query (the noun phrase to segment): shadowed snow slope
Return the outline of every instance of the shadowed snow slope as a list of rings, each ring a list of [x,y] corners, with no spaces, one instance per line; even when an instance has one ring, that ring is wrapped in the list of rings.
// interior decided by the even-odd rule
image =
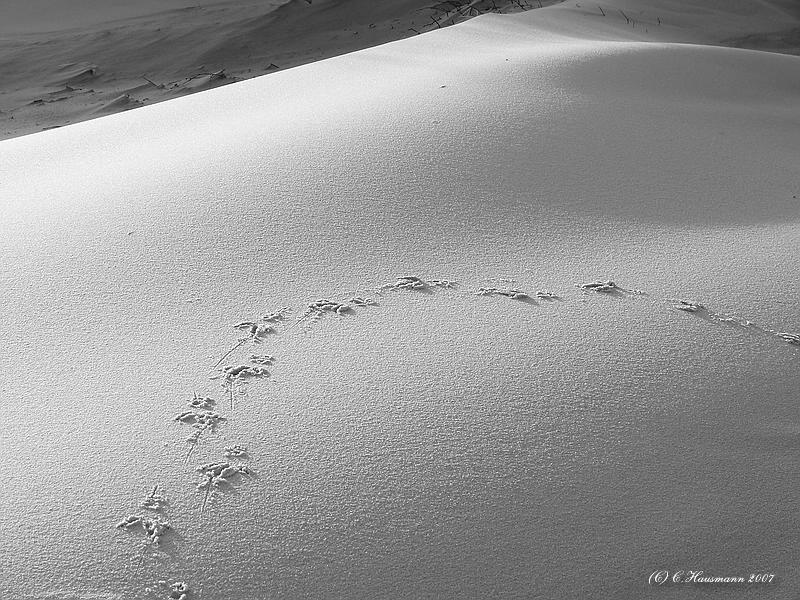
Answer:
[[[635,41],[638,30],[560,6],[511,17],[485,16],[448,29],[128,112],[0,143],[0,293],[3,424],[0,434],[0,564],[0,599],[166,598],[171,592],[162,582],[186,581],[193,598],[709,598],[703,585],[648,586],[653,571],[701,569],[713,577],[776,573],[763,594],[789,600],[800,588],[798,359],[800,252],[800,58],[746,50]],[[169,502],[159,513],[171,526],[160,544],[147,544],[144,529],[116,527],[157,484]],[[262,344],[246,341],[219,365],[236,365],[260,354],[272,376],[243,381],[214,367],[252,320]],[[247,445],[254,475],[216,481],[194,467],[223,459],[224,446]],[[212,431],[173,420],[195,393],[212,396],[224,420]],[[378,305],[341,309],[305,307],[321,297],[345,303],[369,295]],[[478,288],[521,289],[531,297],[518,300]],[[388,287],[399,276],[419,276],[429,285]],[[753,585],[729,585],[725,598],[750,597]],[[292,310],[285,320],[258,318],[285,305]],[[611,279],[606,293],[575,285]]]
[[[429,0],[394,0],[387,2],[364,0],[233,0],[218,2],[204,0],[192,7],[189,0],[170,0],[158,3],[153,0],[120,1],[73,0],[44,14],[33,9],[40,0],[22,5],[6,0],[0,30],[0,140],[94,118],[100,113],[121,112],[142,104],[152,104],[195,92],[388,42],[457,23],[488,11],[517,12],[533,6],[513,0],[474,0],[459,6],[449,2],[433,3]],[[136,102],[107,106],[113,99],[128,93]],[[80,78],[69,77],[68,72],[89,67],[91,72]],[[70,11],[70,19],[60,19],[60,8]],[[30,18],[38,13],[40,29],[29,30],[37,24]],[[536,1],[538,6],[552,4],[561,0]],[[47,31],[60,21],[57,31]]]
[[[0,35],[0,139],[24,135],[154,103],[434,30],[489,12],[510,13],[545,6],[548,11],[534,10],[539,27],[554,32],[563,30],[586,39],[621,39],[714,44],[800,54],[800,11],[795,0],[662,0],[658,1],[616,0],[591,4],[553,0],[457,0],[435,3],[428,0],[394,0],[385,3],[372,0],[202,0],[189,7],[189,0],[126,0],[72,0],[45,12],[39,7],[44,0],[5,2]],[[132,102],[111,103],[126,94]]]

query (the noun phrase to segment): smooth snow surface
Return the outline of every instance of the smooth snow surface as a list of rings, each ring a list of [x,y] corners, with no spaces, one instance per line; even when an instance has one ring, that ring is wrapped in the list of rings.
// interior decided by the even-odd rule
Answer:
[[[799,346],[789,343],[800,330],[800,58],[747,50],[638,41],[636,29],[591,22],[565,5],[508,17],[486,16],[440,31],[128,112],[0,143],[1,427],[0,562],[2,600],[168,599],[172,583],[187,582],[190,599],[333,598],[747,598],[795,599],[800,588],[800,483]],[[230,398],[213,366],[247,332],[232,327],[287,306],[291,310],[259,344],[245,343],[219,366],[245,364],[251,354],[275,356],[269,377],[255,378]],[[698,569],[716,577],[776,573],[770,585],[647,585],[651,572]],[[191,425],[174,420],[195,394],[212,397],[225,421],[203,434],[186,462]],[[249,466],[254,476],[234,476],[205,500],[197,465],[222,461]],[[172,525],[160,545],[146,545],[144,530],[114,525],[142,513],[158,516]],[[317,298],[346,302],[358,295],[378,303],[298,320]],[[458,281],[456,288],[379,289],[404,276]],[[157,513],[138,507],[156,485],[168,503]],[[520,289],[534,299],[475,294],[479,288]],[[609,292],[579,289],[576,284],[614,280]],[[249,458],[224,458],[224,447],[247,446]]]

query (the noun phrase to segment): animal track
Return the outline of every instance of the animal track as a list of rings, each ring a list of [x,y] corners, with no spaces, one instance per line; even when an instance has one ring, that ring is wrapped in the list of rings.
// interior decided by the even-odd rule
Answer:
[[[189,458],[196,447],[203,433],[207,431],[213,431],[222,422],[227,419],[216,412],[208,410],[193,410],[180,413],[174,417],[174,420],[190,425],[196,430],[186,438],[186,442],[192,445],[186,455],[185,461],[188,462]]]
[[[138,572],[143,563],[146,554],[149,548],[160,546],[163,540],[173,528],[160,514],[153,515],[139,514],[132,514],[116,524],[116,528],[123,529],[128,532],[142,532],[145,537],[135,571]],[[161,513],[167,504],[166,497],[158,493],[158,484],[153,489],[140,504],[140,508],[156,513]]]
[[[202,397],[197,394],[197,392],[194,392],[192,399],[188,400],[187,402],[190,407],[196,409],[210,409],[214,407],[216,403],[212,398],[208,397]]]
[[[224,449],[224,456],[228,458],[236,458],[245,459],[249,458],[249,453],[247,448],[243,446],[237,445],[227,446]]]
[[[356,295],[345,301],[321,299],[308,303],[293,325],[285,326],[285,322],[292,311],[288,306],[261,316],[259,321],[240,321],[233,328],[246,333],[213,367],[216,372],[211,378],[222,378],[222,387],[230,392],[232,409],[234,387],[244,394],[243,388],[250,380],[270,377],[267,367],[275,365],[276,358],[269,354],[250,353],[247,359],[249,364],[235,363],[219,368],[225,359],[248,342],[261,343],[268,335],[287,331],[297,324],[312,323],[326,316],[339,317],[354,313],[364,308],[379,305],[372,297]],[[199,512],[204,513],[208,501],[218,494],[233,490],[247,478],[255,477],[255,473],[246,465],[232,461],[244,461],[250,458],[247,447],[237,444],[223,447],[225,460],[203,464],[195,468],[201,479],[196,486],[197,490],[204,493]],[[159,545],[172,527],[161,515],[167,502],[156,486],[139,506],[155,515],[135,514],[118,523],[117,527],[132,532],[141,531],[145,537],[145,547]],[[187,402],[189,409],[176,415],[173,420],[192,426],[193,431],[186,440],[191,446],[186,456],[187,463],[204,432],[214,430],[227,419],[213,410],[217,402],[196,392]],[[710,311],[702,304],[681,300],[670,300],[672,308],[710,320],[753,329],[776,336],[792,346],[800,346],[800,335],[760,328],[748,320]],[[539,290],[531,294],[512,286],[517,285],[513,280],[493,279],[499,287],[482,287],[473,293],[479,296],[500,296],[533,304],[538,300],[545,301],[562,300],[559,296],[549,291]],[[445,279],[433,279],[426,281],[416,276],[401,276],[393,282],[367,292],[382,295],[382,291],[423,291],[432,296],[436,288],[443,290],[457,289],[458,283]],[[638,290],[626,290],[610,280],[589,282],[575,285],[584,293],[623,294],[629,296],[647,296],[645,292]],[[187,600],[190,591],[184,582],[169,584],[170,599]],[[358,294],[364,292],[353,290],[347,294]]]
[[[428,284],[420,278],[413,276],[404,276],[402,277],[398,277],[395,283],[385,284],[379,289],[402,290],[424,290],[429,288]]]
[[[762,327],[747,319],[715,312],[711,311],[702,304],[681,300],[670,300],[672,308],[684,312],[695,314],[701,318],[713,322],[717,322],[749,329],[777,337],[792,345],[800,346],[800,335],[786,332],[782,332],[767,328]]]
[[[551,292],[547,291],[538,291],[534,294],[536,298],[542,300],[556,300],[561,299],[557,295]]]
[[[175,582],[168,585],[169,593],[168,600],[188,600],[190,591],[188,585],[184,582]]]
[[[592,292],[596,292],[611,295],[623,295],[628,297],[645,296],[649,295],[645,291],[638,289],[626,289],[615,283],[616,282],[610,280],[606,281],[597,281],[575,285],[585,293]]]
[[[251,354],[249,357],[250,362],[265,366],[272,366],[275,362],[275,357],[268,355],[263,355]]]
[[[483,296],[493,296],[498,295],[510,298],[516,300],[521,300],[530,299],[529,295],[523,291],[515,289],[502,289],[491,287],[480,287],[475,293],[476,295]]]
[[[783,332],[779,332],[775,334],[788,343],[794,345],[800,346],[800,335]]]
[[[324,299],[320,299],[307,305],[308,311],[323,313],[327,312],[334,313],[338,315],[343,315],[351,311],[352,307],[346,303],[339,303]]]
[[[705,307],[701,304],[680,300],[673,304],[673,308],[686,312],[696,313],[697,312],[707,312]]]
[[[285,320],[287,316],[292,310],[288,307],[283,307],[275,311],[267,314],[261,317],[262,321],[269,323],[278,323]]]
[[[239,339],[228,351],[223,354],[213,367],[215,369],[229,356],[242,346],[249,341],[254,344],[259,344],[264,342],[266,336],[278,333],[278,329],[273,325],[261,323],[261,324],[251,321],[243,321],[233,325],[234,329],[248,332],[246,336]],[[289,309],[284,307],[280,310],[262,317],[265,323],[276,323],[284,318]]]
[[[438,287],[445,289],[455,289],[458,285],[456,282],[444,279],[432,279],[429,283],[431,286]]]
[[[221,387],[228,393],[230,401],[230,409],[233,410],[234,406],[234,388],[241,394],[245,394],[245,387],[250,379],[258,379],[270,377],[269,371],[262,365],[254,365],[240,364],[238,365],[230,365],[223,367],[220,373],[212,376],[212,378],[222,377]],[[264,355],[262,360],[273,358]],[[261,357],[261,355],[250,355],[252,356]],[[254,361],[257,362],[258,358]]]
[[[225,487],[233,485],[244,476],[253,477],[254,472],[245,465],[233,465],[228,462],[219,462],[217,463],[208,463],[197,467],[196,471],[202,475],[203,479],[196,487],[200,491],[206,490],[201,507],[201,514],[203,513],[209,498],[214,492],[220,491],[224,491]]]
[[[161,494],[158,494],[158,486],[156,485],[151,492],[140,505],[144,509],[160,513],[167,504],[166,497]]]
[[[349,301],[352,305],[360,307],[376,306],[379,304],[375,300],[370,297],[362,297],[358,296],[350,299]]]
[[[249,337],[247,339],[255,343],[261,343],[266,335],[277,333],[277,331],[273,326],[265,324],[260,324],[252,322],[242,322],[234,325],[234,328],[241,330],[246,331]]]
[[[262,366],[252,365],[231,365],[223,367],[222,371],[225,379],[230,380],[238,379],[243,380],[250,378],[260,378],[269,376],[269,371]]]
[[[117,528],[121,528],[130,531],[137,529],[141,529],[144,533],[146,538],[146,543],[157,545],[161,543],[162,538],[171,528],[170,524],[157,516],[153,517],[145,515],[130,515],[116,525]]]
[[[746,328],[754,328],[765,331],[750,320],[711,311],[707,307],[702,304],[681,300],[671,300],[671,306],[675,309],[680,311],[694,314],[707,320],[712,321],[729,324]]]
[[[203,430],[207,428],[213,429],[222,421],[227,419],[214,411],[206,410],[192,410],[180,413],[174,417],[174,420],[189,424],[199,430]]]
[[[581,284],[576,284],[576,286],[585,291],[592,291],[604,293],[608,293],[622,290],[614,282],[609,280],[610,281],[598,281]]]
[[[317,322],[327,314],[331,315],[342,316],[349,314],[353,312],[353,306],[345,302],[337,302],[326,299],[319,299],[309,303],[303,313],[297,318],[296,325],[310,326]],[[360,303],[354,303],[354,306],[367,306],[370,299],[356,298]]]

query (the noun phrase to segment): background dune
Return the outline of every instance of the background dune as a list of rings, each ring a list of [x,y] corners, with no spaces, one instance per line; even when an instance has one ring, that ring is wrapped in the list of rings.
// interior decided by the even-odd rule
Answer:
[[[586,4],[551,0],[458,0],[439,3],[421,0],[374,2],[370,0],[290,0],[190,2],[183,0],[102,3],[86,0],[55,4],[13,0],[3,6],[6,17],[0,25],[0,139],[27,134],[157,102],[434,30],[486,13],[511,13],[559,3],[556,20],[548,23],[557,32],[563,11],[570,15],[568,27],[582,36],[615,36],[624,24],[626,39],[717,44],[798,54],[799,10],[792,0],[739,3],[701,3],[688,7],[682,1],[654,3],[615,1]]]
[[[798,57],[699,44],[738,33],[771,31],[789,4],[718,4],[651,0],[627,19],[567,3],[511,16],[485,15],[445,29],[166,102],[0,143],[2,408],[0,524],[5,544],[0,548],[1,598],[167,598],[174,582],[187,582],[190,598],[706,598],[710,596],[796,598],[800,578],[798,369],[798,220],[800,65]],[[219,365],[251,364],[250,354],[275,356],[267,377],[253,378],[230,398],[215,364],[244,334],[232,325],[250,320],[277,330],[239,348]],[[699,569],[711,575],[777,574],[773,584],[756,586],[648,585],[648,576],[659,570]],[[176,420],[196,394],[212,397],[225,421],[203,433],[187,462],[189,425]],[[253,470],[205,497],[199,465],[225,460]],[[143,530],[114,526],[134,514],[158,514],[172,525],[160,545],[146,544]],[[347,311],[303,316],[308,304],[324,297],[353,306]],[[168,503],[157,513],[139,507],[156,485]],[[381,287],[411,274],[430,283],[421,289]],[[480,288],[524,290],[528,299],[476,294]],[[617,287],[604,293],[575,286],[611,278]],[[224,458],[224,447],[246,445],[250,458]],[[285,320],[263,321],[262,316],[288,306]],[[371,297],[378,305],[356,306],[353,297]]]
[[[435,3],[423,0],[376,2],[369,0],[286,0],[202,2],[175,0],[164,2],[101,3],[79,0],[44,11],[41,4],[13,2],[3,10],[11,16],[0,27],[0,140],[96,117],[100,113],[117,112],[284,69],[447,26],[486,12],[510,13],[555,1],[478,0]],[[126,94],[132,102],[110,106],[110,102]]]

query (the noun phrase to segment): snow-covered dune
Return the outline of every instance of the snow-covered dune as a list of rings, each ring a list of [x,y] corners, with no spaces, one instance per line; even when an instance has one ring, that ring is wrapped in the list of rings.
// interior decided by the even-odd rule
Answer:
[[[0,139],[16,137],[162,101],[373,46],[455,24],[486,12],[511,13],[552,4],[561,0],[537,0],[534,6],[526,0],[477,0],[434,3],[427,0],[397,0],[378,2],[371,0],[203,0],[195,4],[189,0],[74,0],[53,4],[52,0],[6,0],[0,20]],[[131,97],[132,102],[110,104],[124,94]],[[50,4],[50,10],[42,10],[42,4]]]
[[[655,43],[620,17],[590,15],[566,4],[513,16],[483,16],[454,27],[140,109],[0,143],[0,348],[3,427],[0,431],[0,567],[0,599],[177,598],[185,581],[189,598],[622,598],[795,597],[800,586],[798,361],[800,276],[800,58],[698,44],[703,17],[713,26],[729,7],[660,32]],[[652,572],[702,570],[709,576],[776,574],[770,584],[647,584]],[[681,12],[677,3],[652,0],[637,21]],[[766,15],[751,30],[771,29]]]

